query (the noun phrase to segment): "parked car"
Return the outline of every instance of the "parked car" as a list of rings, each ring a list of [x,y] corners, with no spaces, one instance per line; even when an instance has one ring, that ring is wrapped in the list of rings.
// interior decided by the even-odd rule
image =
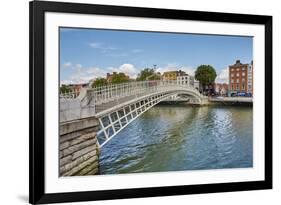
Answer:
[[[238,92],[236,96],[242,97],[246,97],[246,93],[244,92],[240,92],[239,94]]]
[[[237,93],[233,93],[232,92],[231,97],[252,97],[252,94],[251,93],[239,92]]]

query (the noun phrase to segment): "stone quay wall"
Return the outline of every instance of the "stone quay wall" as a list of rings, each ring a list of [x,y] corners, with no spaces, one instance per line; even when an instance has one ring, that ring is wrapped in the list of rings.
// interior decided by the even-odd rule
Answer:
[[[92,117],[83,119],[60,123],[59,153],[59,172],[60,176],[75,176],[90,175],[94,175],[99,173],[99,151],[97,138],[96,133],[99,127],[99,122],[96,118]]]

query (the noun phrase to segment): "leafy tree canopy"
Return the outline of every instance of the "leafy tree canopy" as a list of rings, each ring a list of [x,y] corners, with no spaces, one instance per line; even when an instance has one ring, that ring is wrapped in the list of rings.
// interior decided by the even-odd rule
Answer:
[[[60,88],[60,93],[67,93],[71,92],[71,88],[68,86],[63,84]]]
[[[96,80],[92,83],[92,87],[98,87],[103,86],[107,84],[107,80],[104,78],[100,78],[102,77],[95,79]]]
[[[200,65],[197,69],[195,73],[195,79],[198,80],[203,87],[207,86],[213,83],[214,83],[215,80],[217,75],[215,69],[210,65]]]
[[[154,69],[150,68],[146,68],[142,70],[141,71],[138,75],[137,80],[138,81],[153,80],[160,80],[160,76],[156,74]]]
[[[124,83],[129,81],[128,75],[127,77],[124,73],[114,73],[112,77],[112,84]]]

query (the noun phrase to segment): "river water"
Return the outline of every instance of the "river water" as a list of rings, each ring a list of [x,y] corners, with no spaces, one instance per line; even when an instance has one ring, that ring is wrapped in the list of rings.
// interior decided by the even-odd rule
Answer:
[[[253,119],[252,107],[244,106],[214,106],[194,107],[186,105],[159,105],[150,109],[130,124],[102,148],[100,159],[100,174],[134,173],[145,172],[173,171],[190,170],[229,168],[237,168],[252,167],[253,163],[253,140],[252,117]]]

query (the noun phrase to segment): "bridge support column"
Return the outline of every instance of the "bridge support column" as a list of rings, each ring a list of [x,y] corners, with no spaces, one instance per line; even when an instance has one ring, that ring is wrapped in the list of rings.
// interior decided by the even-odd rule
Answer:
[[[60,123],[60,128],[59,151],[59,169],[60,176],[70,176],[93,175],[99,173],[99,151],[97,138],[96,133],[99,128],[99,122],[96,118],[92,117],[90,118],[76,120],[68,122]]]

